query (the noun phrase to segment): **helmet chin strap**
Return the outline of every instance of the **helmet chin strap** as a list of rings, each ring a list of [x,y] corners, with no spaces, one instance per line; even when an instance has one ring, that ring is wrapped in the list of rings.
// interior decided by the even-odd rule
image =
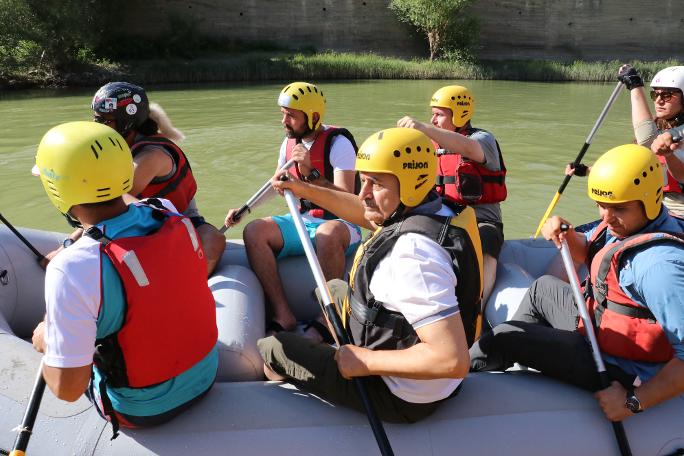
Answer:
[[[393,213],[386,219],[380,224],[380,226],[385,227],[390,225],[396,222],[400,217],[403,213],[406,207],[401,201]]]
[[[66,219],[70,226],[74,228],[82,228],[82,225],[80,221],[71,215],[69,211],[66,213],[61,214],[66,218]]]

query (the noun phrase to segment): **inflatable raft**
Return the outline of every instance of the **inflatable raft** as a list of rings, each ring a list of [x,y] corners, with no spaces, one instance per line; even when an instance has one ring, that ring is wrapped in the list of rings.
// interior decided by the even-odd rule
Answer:
[[[28,455],[187,455],[191,454],[310,455],[328,454],[356,456],[379,453],[365,415],[336,406],[284,383],[262,381],[261,364],[255,342],[264,332],[264,298],[257,279],[249,268],[241,242],[230,241],[220,265],[209,283],[216,300],[220,358],[218,382],[205,398],[180,417],[161,427],[143,430],[125,430],[112,442],[111,426],[101,419],[85,397],[74,403],[62,402],[46,390],[28,448]],[[420,423],[409,425],[384,424],[395,455],[534,455],[619,455],[611,428],[591,394],[530,372],[520,372],[475,374],[468,377],[460,394],[440,407],[436,413]],[[29,341],[32,331],[44,314],[43,286],[44,274],[31,252],[4,226],[0,228],[0,450],[9,450],[15,438],[15,428],[21,421],[40,360]],[[495,324],[513,312],[532,278],[550,270],[560,271],[555,247],[544,241],[506,241],[499,266],[498,280],[488,306],[487,318]],[[635,456],[675,455],[684,445],[684,397],[679,397],[627,420],[624,424]],[[319,310],[311,293],[315,285],[304,257],[285,260],[279,265],[289,300],[299,319],[312,319]],[[21,232],[43,253],[54,249],[65,235],[22,228]]]

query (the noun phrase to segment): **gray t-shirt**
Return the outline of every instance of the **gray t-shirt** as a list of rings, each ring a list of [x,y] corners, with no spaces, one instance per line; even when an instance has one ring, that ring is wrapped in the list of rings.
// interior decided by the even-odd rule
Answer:
[[[502,166],[495,138],[493,134],[484,130],[479,130],[468,136],[479,143],[484,153],[485,161],[482,165],[486,168],[492,171],[498,171],[502,169]],[[500,203],[485,204],[473,205],[478,222],[487,221],[502,223],[502,215],[500,207]]]

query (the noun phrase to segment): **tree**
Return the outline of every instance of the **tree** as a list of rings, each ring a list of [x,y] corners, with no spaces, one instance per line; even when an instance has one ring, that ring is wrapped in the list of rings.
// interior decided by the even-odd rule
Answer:
[[[400,21],[410,23],[427,36],[429,45],[430,60],[433,60],[443,53],[445,44],[456,45],[460,24],[466,25],[474,30],[478,28],[473,26],[473,19],[464,17],[463,11],[475,0],[391,0],[389,7],[398,17]]]

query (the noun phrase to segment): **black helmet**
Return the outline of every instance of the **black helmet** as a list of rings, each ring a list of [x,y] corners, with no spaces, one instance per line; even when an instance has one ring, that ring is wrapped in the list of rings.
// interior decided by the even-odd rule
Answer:
[[[139,127],[149,118],[149,102],[146,94],[143,88],[127,82],[111,82],[101,87],[96,93],[93,98],[91,107],[96,114],[96,121],[116,120],[116,130],[125,138],[131,129]]]

